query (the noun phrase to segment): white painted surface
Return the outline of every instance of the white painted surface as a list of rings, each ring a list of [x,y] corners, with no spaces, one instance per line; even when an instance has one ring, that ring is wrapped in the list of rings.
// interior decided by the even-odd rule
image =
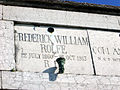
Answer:
[[[65,73],[87,74],[93,74],[92,62],[90,54],[89,44],[86,30],[83,31],[82,29],[80,30],[81,29],[60,28],[54,27],[55,31],[52,34],[47,31],[48,27],[47,26],[45,27],[42,26],[38,27],[22,25],[17,25],[15,26],[16,38],[16,50],[17,56],[16,54],[17,65],[17,69],[21,71],[25,71],[44,72],[48,72],[53,69],[52,73],[54,72],[56,68],[55,69],[56,65],[58,68],[57,61],[55,64],[56,59],[62,56],[63,57],[66,59],[65,64]],[[37,40],[37,35],[33,37],[36,39],[31,38],[33,34],[38,34],[38,38]],[[26,42],[24,36],[26,33]],[[30,40],[29,40],[28,36],[29,38],[28,33],[30,36]],[[64,35],[67,38],[63,38]],[[22,39],[23,36],[23,41]]]
[[[76,26],[89,27],[98,28],[111,29],[115,29],[119,30],[120,29],[120,25],[118,21],[119,20],[120,20],[119,16],[106,15],[102,14],[85,13],[81,12],[64,11],[60,10],[43,9],[22,7],[8,6],[3,6],[3,19],[8,20],[19,21],[26,22],[43,23],[48,24],[65,25]]]
[[[14,52],[14,35],[13,26],[13,22],[11,21],[0,21],[0,70],[10,70],[14,68],[15,67]]]
[[[120,38],[120,33],[111,32],[99,31],[91,31],[93,30],[89,31],[91,30],[87,31],[89,32],[90,42],[92,50],[93,57],[95,65],[96,71],[97,74],[100,75],[120,75],[120,68],[119,70],[120,66],[120,40],[119,42]]]
[[[0,19],[2,19],[2,5],[0,5]]]
[[[61,75],[55,76],[57,75],[52,75],[50,76],[49,74],[41,73],[24,72],[15,72],[3,71],[2,74],[3,78],[2,76],[2,83],[3,83],[2,85],[3,89],[9,88],[10,89],[19,89],[36,90],[119,90],[120,86],[120,77],[111,77],[95,76],[83,75],[79,75],[67,74]]]

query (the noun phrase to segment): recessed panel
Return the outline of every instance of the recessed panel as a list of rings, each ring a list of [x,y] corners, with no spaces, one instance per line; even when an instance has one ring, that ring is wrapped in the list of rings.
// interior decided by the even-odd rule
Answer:
[[[15,37],[16,53],[17,69],[20,71],[31,71],[36,72],[51,73],[58,72],[59,68],[59,66],[55,59],[57,59],[61,57],[65,58],[64,71],[64,73],[69,73],[88,74],[93,74],[92,62],[90,53],[89,44],[89,43],[86,30],[78,29],[66,28],[58,27],[40,26],[39,27],[30,25],[16,25],[15,28]]]
[[[120,33],[114,32],[97,31],[90,31],[89,29],[88,33],[89,31],[90,42],[93,56],[94,64],[95,64],[96,72],[99,75],[120,75],[120,68],[119,70],[120,66]]]

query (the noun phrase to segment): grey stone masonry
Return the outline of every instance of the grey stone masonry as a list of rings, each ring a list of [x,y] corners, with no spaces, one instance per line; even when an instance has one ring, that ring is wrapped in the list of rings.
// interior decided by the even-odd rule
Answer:
[[[50,0],[51,1],[49,4],[49,0],[34,0],[36,1],[30,0],[0,0],[0,61],[0,89],[23,89],[32,90],[120,90],[120,15],[120,7],[107,7],[107,5],[100,5],[96,6],[91,4],[90,5],[85,3],[79,7],[75,4],[67,2],[62,5],[62,2],[56,5],[62,7],[62,8],[57,7],[51,8],[56,3],[51,3],[51,2],[56,0]],[[60,64],[55,61],[60,57],[65,58],[65,63],[63,62]],[[61,65],[64,70],[63,74],[57,73],[60,71]],[[43,3],[41,1],[48,1]],[[37,5],[40,7],[33,7]],[[74,10],[71,10],[73,6]],[[69,7],[71,9],[66,9]],[[54,32],[49,32],[52,30]]]
[[[64,25],[74,26],[81,27],[79,26],[84,27],[90,27],[99,28],[110,29],[114,29],[118,30],[120,29],[119,20],[120,22],[120,17],[118,16],[109,15],[99,14],[90,13],[76,12],[69,11],[55,10],[48,9],[34,8],[21,7],[9,6],[3,6],[3,19],[8,20],[9,20],[24,22],[41,23],[45,24],[49,24]]]
[[[15,68],[14,51],[14,35],[13,26],[13,22],[11,21],[0,21],[0,70],[10,70],[14,68]]]
[[[24,72],[15,72],[3,71],[2,74],[2,85],[3,89],[9,88],[10,89],[20,89],[37,90],[119,90],[120,88],[120,77],[102,76],[94,76],[82,75],[66,74],[56,74],[40,73]]]

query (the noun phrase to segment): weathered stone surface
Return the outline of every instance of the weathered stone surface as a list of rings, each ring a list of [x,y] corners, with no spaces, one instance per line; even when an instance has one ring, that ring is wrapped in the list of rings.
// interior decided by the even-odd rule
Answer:
[[[66,59],[65,64],[65,73],[69,73],[86,74],[93,74],[92,62],[90,54],[89,44],[86,30],[80,30],[69,28],[60,28],[56,27],[55,26],[54,31],[52,34],[47,31],[48,27],[49,26],[44,26],[37,27],[33,26],[21,25],[16,25],[15,27],[16,41],[15,39],[16,47],[16,55],[17,65],[17,69],[21,71],[28,71],[54,73],[56,69],[56,65],[58,68],[58,65],[56,61],[56,59],[60,57],[64,57]]]
[[[0,21],[0,70],[10,70],[14,68],[15,67],[14,52],[14,35],[13,26],[13,22],[11,21]]]
[[[2,5],[0,5],[0,19],[2,19]]]
[[[19,7],[11,6],[3,6],[3,19],[18,21],[27,22],[41,23],[50,24],[67,25],[76,26],[89,27],[100,28],[111,29],[115,29],[119,30],[120,28],[120,26],[118,22],[118,16],[107,15],[99,14],[86,13],[80,12],[65,11],[59,10],[42,9],[38,8],[40,9],[34,8]]]
[[[53,74],[50,76],[49,74],[41,73],[22,72],[11,72],[3,71],[2,74],[2,85],[3,89],[9,88],[10,89],[20,89],[37,90],[119,90],[120,86],[120,77],[109,77],[97,76],[81,75],[75,75],[69,74],[59,75],[61,74],[57,75]]]
[[[120,37],[120,33],[100,31],[95,31],[89,30],[88,33],[89,31],[90,42],[92,50],[93,58],[95,64],[96,72],[99,75],[120,75],[120,68],[119,70],[120,66],[120,41],[119,43]]]

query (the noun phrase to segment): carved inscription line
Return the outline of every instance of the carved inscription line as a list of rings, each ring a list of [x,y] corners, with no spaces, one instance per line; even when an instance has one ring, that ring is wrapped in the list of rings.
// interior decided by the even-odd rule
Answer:
[[[120,62],[120,57],[119,59],[120,55],[120,48],[115,47],[109,48],[111,47],[105,47],[101,46],[103,47],[98,47],[94,46],[92,49],[93,53],[96,55],[107,55],[107,57],[105,56],[101,56],[103,57],[99,56],[96,58],[100,61],[104,61],[105,63],[105,61],[109,62],[113,61],[111,62]],[[112,56],[112,57],[111,58],[111,56]]]
[[[19,41],[32,42],[48,43],[53,43],[52,40],[53,37],[50,37],[53,35],[43,34],[37,34],[23,33],[17,33],[18,35],[18,39]],[[58,44],[73,45],[88,45],[88,38],[86,37],[82,37],[72,36],[68,36],[54,35],[55,42],[53,42]]]
[[[114,48],[116,47],[111,48],[105,47],[98,47],[94,46],[92,49],[94,54],[109,55],[120,55],[120,48]]]

